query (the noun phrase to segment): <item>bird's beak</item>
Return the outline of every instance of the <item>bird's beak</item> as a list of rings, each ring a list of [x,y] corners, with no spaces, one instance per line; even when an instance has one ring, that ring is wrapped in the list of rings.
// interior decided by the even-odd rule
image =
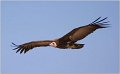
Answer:
[[[48,45],[53,46],[53,44],[51,43]]]

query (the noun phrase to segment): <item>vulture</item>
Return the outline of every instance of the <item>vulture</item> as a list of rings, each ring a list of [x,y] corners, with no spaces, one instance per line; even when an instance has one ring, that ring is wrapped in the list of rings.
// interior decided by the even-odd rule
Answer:
[[[33,41],[19,45],[14,44],[16,43],[11,43],[16,47],[12,50],[16,50],[16,53],[19,52],[21,53],[19,54],[24,53],[25,53],[30,50],[36,47],[42,47],[51,46],[56,48],[65,49],[79,49],[84,47],[84,44],[80,44],[76,43],[78,40],[82,40],[83,39],[87,36],[95,31],[96,29],[107,28],[109,24],[107,23],[110,21],[105,22],[104,20],[108,18],[107,17],[102,19],[101,18],[100,16],[99,18],[98,18],[91,23],[87,25],[75,28],[65,35],[60,38],[53,40],[49,40],[37,41]]]

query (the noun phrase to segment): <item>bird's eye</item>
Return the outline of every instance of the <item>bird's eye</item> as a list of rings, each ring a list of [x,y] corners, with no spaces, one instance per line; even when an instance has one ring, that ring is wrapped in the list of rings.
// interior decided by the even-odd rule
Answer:
[[[56,46],[56,43],[54,42],[51,44],[54,46]]]
[[[55,45],[54,41],[52,44]]]

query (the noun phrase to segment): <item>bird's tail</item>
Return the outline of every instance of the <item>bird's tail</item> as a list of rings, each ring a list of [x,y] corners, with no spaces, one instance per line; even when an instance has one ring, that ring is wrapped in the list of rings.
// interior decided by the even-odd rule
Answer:
[[[73,44],[72,49],[78,49],[83,48],[85,44]]]

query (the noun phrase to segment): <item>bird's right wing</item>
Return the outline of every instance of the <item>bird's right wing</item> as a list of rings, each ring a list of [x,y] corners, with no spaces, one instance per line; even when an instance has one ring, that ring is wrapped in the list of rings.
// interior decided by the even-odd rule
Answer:
[[[18,52],[22,53],[23,51],[25,53],[30,50],[36,47],[49,46],[49,44],[53,41],[47,40],[43,41],[34,41],[26,43],[19,45],[17,45],[13,43],[11,43],[17,47],[12,50],[17,50],[16,53]]]

